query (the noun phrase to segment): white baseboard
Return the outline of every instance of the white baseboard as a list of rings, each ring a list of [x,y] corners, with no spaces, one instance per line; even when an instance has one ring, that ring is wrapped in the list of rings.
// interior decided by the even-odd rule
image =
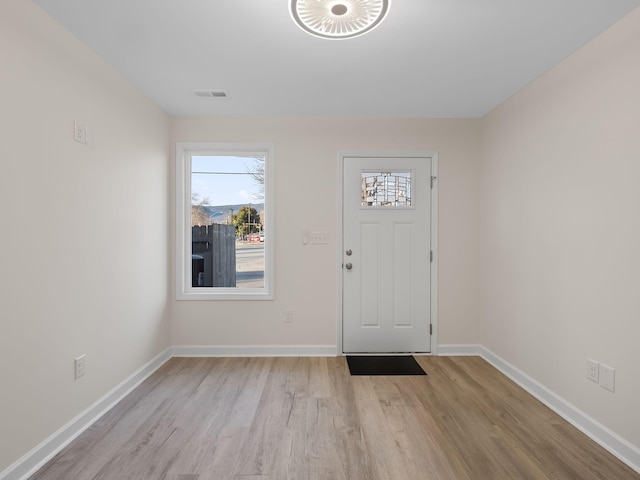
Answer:
[[[258,346],[250,345],[226,346],[208,345],[198,346],[176,346],[172,347],[172,357],[280,357],[297,356],[301,357],[318,356],[338,356],[338,347],[335,345],[271,345]]]
[[[25,480],[35,472],[135,388],[172,357],[244,357],[321,356],[336,356],[340,354],[336,345],[296,346],[273,346],[174,346],[161,353],[45,440],[0,474],[0,480]],[[607,428],[491,351],[480,345],[438,345],[438,356],[480,356],[520,386],[633,469],[640,473],[640,449]]]
[[[167,349],[131,375],[117,386],[54,433],[0,474],[0,480],[24,480],[33,474],[54,456],[88,428],[167,361],[171,358],[171,349]]]
[[[452,345],[438,345],[438,356],[482,356],[483,351],[483,347],[480,345],[475,345],[471,344],[467,345],[461,344],[454,344]]]
[[[482,346],[471,345],[466,349],[461,346],[455,346],[459,352],[479,350],[479,355],[489,363],[567,421],[577,428],[630,467],[640,474],[640,449],[595,420],[579,409],[514,366],[494,353]]]
[[[82,433],[161,366],[172,357],[259,357],[271,356],[275,357],[292,356],[337,356],[338,350],[336,345],[297,346],[274,346],[179,346],[171,347],[160,354],[126,379],[113,389],[58,430],[5,470],[0,473],[0,480],[25,480]]]

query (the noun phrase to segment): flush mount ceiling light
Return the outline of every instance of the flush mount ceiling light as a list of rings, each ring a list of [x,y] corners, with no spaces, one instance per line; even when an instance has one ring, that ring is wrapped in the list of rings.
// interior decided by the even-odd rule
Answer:
[[[290,8],[292,17],[299,26],[308,33],[322,38],[335,39],[353,38],[370,31],[382,22],[389,9],[389,0],[290,0]]]

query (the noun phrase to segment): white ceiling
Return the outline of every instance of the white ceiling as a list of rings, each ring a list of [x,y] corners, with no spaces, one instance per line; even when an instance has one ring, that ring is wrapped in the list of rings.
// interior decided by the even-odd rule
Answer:
[[[360,115],[416,117],[480,117],[638,6],[640,0],[392,0],[388,16],[378,28],[363,36],[347,40],[327,40],[310,36],[293,23],[288,8],[288,0],[33,0],[164,109],[173,115]],[[198,98],[192,91],[204,89],[224,90],[230,95],[228,99]]]

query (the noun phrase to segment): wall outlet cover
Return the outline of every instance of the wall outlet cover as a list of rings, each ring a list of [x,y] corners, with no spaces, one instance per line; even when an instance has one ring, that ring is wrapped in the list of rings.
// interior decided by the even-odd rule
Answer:
[[[285,309],[285,318],[284,322],[287,323],[293,323],[293,309],[292,309],[288,308],[290,309]]]
[[[75,359],[75,379],[79,379],[80,377],[84,376],[85,372],[85,355],[82,355],[76,358]]]
[[[600,364],[599,369],[599,384],[604,388],[612,392],[615,392],[615,369],[603,364]]]
[[[85,144],[86,140],[86,127],[85,123],[76,120],[74,123],[74,139],[75,141],[80,143]]]
[[[588,359],[587,362],[587,379],[588,379],[596,383],[600,382],[599,381],[599,370],[600,364],[594,360]]]

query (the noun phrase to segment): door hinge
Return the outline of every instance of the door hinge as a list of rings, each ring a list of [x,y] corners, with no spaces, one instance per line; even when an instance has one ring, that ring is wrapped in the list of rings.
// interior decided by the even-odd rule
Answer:
[[[434,185],[434,181],[438,178],[435,176],[431,176],[430,179],[431,189],[433,189]]]
[[[430,335],[433,335],[433,326],[434,325],[430,324]]]
[[[433,251],[430,251],[430,261],[432,264],[433,260]]]

